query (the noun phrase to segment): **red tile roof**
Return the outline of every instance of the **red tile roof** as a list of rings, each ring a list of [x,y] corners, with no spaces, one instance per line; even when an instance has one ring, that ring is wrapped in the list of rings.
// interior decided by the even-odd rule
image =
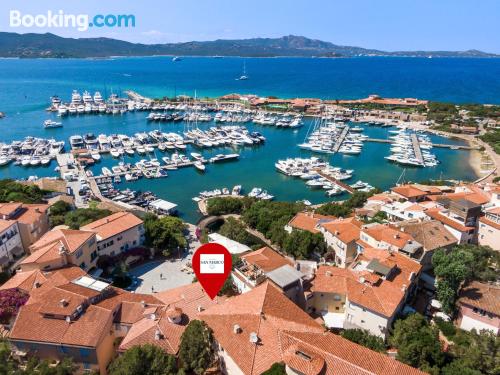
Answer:
[[[285,265],[293,265],[292,261],[289,260],[275,251],[268,247],[264,247],[260,249],[243,255],[242,254],[241,259],[245,260],[248,264],[255,265],[262,269],[266,273],[274,270]]]
[[[460,294],[459,303],[464,304],[482,309],[488,312],[500,315],[500,287],[490,284],[481,283],[476,281],[471,283],[466,287],[461,290]]]
[[[290,226],[293,228],[304,230],[314,233],[319,233],[319,231],[316,227],[320,221],[333,220],[337,218],[333,216],[322,215],[309,212],[299,212],[292,218],[288,224]]]
[[[422,197],[428,194],[425,191],[418,188],[413,185],[402,185],[391,188],[393,192],[398,194],[408,199]]]
[[[461,232],[465,232],[476,229],[473,227],[466,226],[450,218],[445,215],[443,215],[439,209],[430,209],[425,212],[429,217],[439,221],[445,225],[446,225]]]
[[[359,239],[360,235],[360,230],[362,223],[352,217],[347,219],[342,219],[326,223],[320,225],[329,232],[346,244]]]
[[[100,241],[109,238],[126,231],[138,226],[144,222],[136,216],[130,213],[126,212],[118,212],[98,220],[81,227],[80,229],[84,231],[89,231],[96,232],[98,237]]]
[[[316,272],[315,278],[311,282],[311,291],[319,293],[337,293],[347,296],[350,301],[387,317],[392,317],[396,311],[404,297],[406,292],[404,288],[410,286],[412,273],[416,275],[420,272],[421,266],[418,262],[412,260],[401,254],[378,249],[366,248],[356,259],[350,268],[346,269],[330,266],[320,266]],[[358,271],[358,263],[367,264],[371,259],[376,259],[383,265],[394,270],[387,279],[383,279],[377,275],[366,270]]]

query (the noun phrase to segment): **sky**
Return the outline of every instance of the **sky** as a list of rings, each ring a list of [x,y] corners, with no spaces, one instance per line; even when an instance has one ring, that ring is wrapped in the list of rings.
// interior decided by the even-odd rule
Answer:
[[[293,34],[326,41],[341,45],[346,45],[390,51],[403,50],[462,50],[475,49],[500,54],[500,0],[300,0],[256,0],[246,1],[224,0],[68,0],[0,0],[0,31],[24,33],[29,32],[48,32],[67,37],[108,37],[142,43],[158,43],[265,37],[277,37]],[[78,31],[73,28],[10,27],[9,18],[11,10],[18,10],[24,15],[46,14],[50,10],[57,12],[62,9],[65,14],[133,14],[137,20],[134,28],[91,28],[86,31]]]

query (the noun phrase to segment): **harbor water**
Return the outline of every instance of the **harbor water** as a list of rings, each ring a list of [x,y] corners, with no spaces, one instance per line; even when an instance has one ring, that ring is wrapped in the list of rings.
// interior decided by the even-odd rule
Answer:
[[[0,111],[6,112],[6,117],[0,120],[0,142],[8,142],[30,136],[64,140],[68,151],[70,136],[76,134],[132,134],[161,128],[163,132],[183,132],[186,123],[166,123],[146,122],[146,112],[127,113],[122,115],[89,115],[69,116],[59,120],[55,114],[45,112],[50,96],[57,94],[65,101],[69,101],[72,89],[93,91],[100,90],[104,97],[130,89],[151,97],[159,97],[183,94],[203,96],[221,95],[233,92],[291,97],[356,98],[375,93],[385,96],[417,97],[438,100],[498,102],[500,86],[499,61],[495,59],[384,59],[247,59],[246,66],[250,79],[246,81],[235,81],[241,70],[242,59],[187,58],[175,64],[167,57],[95,60],[0,60]],[[162,198],[178,204],[181,216],[188,221],[195,222],[199,216],[192,198],[204,190],[242,185],[246,194],[254,187],[263,188],[280,200],[292,201],[306,199],[314,203],[330,200],[322,189],[312,190],[301,180],[278,173],[273,165],[277,160],[289,157],[319,156],[329,161],[332,165],[355,170],[351,183],[361,180],[383,189],[393,186],[405,169],[384,159],[390,152],[390,144],[366,142],[359,156],[315,154],[297,147],[305,139],[311,120],[306,118],[303,128],[295,129],[284,129],[248,123],[249,131],[260,131],[266,138],[265,144],[261,146],[206,150],[200,152],[207,158],[219,153],[239,152],[240,160],[208,165],[204,174],[190,167],[168,172],[169,177],[161,179],[146,179],[118,184],[120,189],[150,190]],[[434,148],[433,152],[441,163],[431,168],[406,168],[405,180],[418,181],[433,178],[470,180],[476,177],[469,163],[470,151]],[[23,167],[12,164],[0,168],[0,178],[26,178],[31,175],[44,176],[55,176],[56,162],[46,167]],[[379,128],[361,124],[365,134],[372,138],[388,138],[390,128]],[[102,167],[116,165],[119,160],[103,154],[102,160],[91,169],[98,175]],[[63,122],[63,128],[43,129],[43,122],[47,119]],[[433,143],[464,144],[460,141],[430,136]],[[124,157],[124,162],[136,162],[145,156]],[[215,124],[211,122],[198,124],[200,129],[205,129]],[[458,70],[461,74],[460,90],[455,82]],[[187,154],[201,150],[188,146]],[[156,149],[156,158],[161,159],[162,153]],[[346,199],[345,194],[334,199]]]

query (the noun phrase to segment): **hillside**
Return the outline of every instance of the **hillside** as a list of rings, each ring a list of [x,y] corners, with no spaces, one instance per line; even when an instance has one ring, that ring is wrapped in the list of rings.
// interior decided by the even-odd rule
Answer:
[[[176,55],[185,56],[234,56],[257,57],[292,56],[313,57],[393,56],[399,56],[426,57],[431,55],[435,57],[496,57],[499,56],[475,50],[463,51],[421,51],[389,52],[350,46],[341,46],[328,42],[290,35],[279,38],[257,38],[237,40],[221,40],[197,42],[158,44],[146,44],[134,43],[108,38],[65,38],[50,33],[42,34],[27,33],[23,34],[0,32],[0,57],[11,57],[34,58],[46,57],[67,58],[72,57],[76,58],[122,56]]]

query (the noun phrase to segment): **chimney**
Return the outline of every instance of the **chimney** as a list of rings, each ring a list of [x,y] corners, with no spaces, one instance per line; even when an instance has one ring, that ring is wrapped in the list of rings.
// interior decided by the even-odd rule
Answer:
[[[149,315],[150,320],[155,320],[156,318],[156,314],[153,313]]]
[[[366,280],[365,279],[362,275],[359,279],[360,284],[361,283],[364,284]]]
[[[155,340],[160,340],[162,335],[160,330],[158,329],[156,329],[155,332]]]
[[[259,340],[258,335],[257,337],[257,333],[253,332],[251,332],[249,338],[250,342],[254,344],[257,344]]]
[[[197,311],[200,312],[204,311],[204,310],[203,306],[200,305],[197,307]]]
[[[66,299],[61,299],[59,302],[59,303],[61,307],[65,307],[68,306],[69,303],[68,302]]]
[[[394,239],[399,239],[400,238],[399,234],[395,234],[394,237]]]
[[[402,292],[405,293],[407,289],[406,283],[405,285],[404,283],[401,289]]]
[[[41,213],[40,209],[38,207],[36,208],[35,209],[36,214],[37,213]]]
[[[339,235],[340,233],[337,229],[334,233],[335,235]]]
[[[145,308],[147,307],[147,305],[145,301],[143,299],[141,302],[142,307]]]
[[[331,277],[329,276],[333,276],[332,275],[331,271],[327,271],[326,270],[325,275]]]
[[[38,282],[36,282],[34,285],[35,288],[38,288],[42,285]]]
[[[236,323],[233,327],[233,331],[236,335],[237,334],[241,333],[241,327],[237,324]]]

